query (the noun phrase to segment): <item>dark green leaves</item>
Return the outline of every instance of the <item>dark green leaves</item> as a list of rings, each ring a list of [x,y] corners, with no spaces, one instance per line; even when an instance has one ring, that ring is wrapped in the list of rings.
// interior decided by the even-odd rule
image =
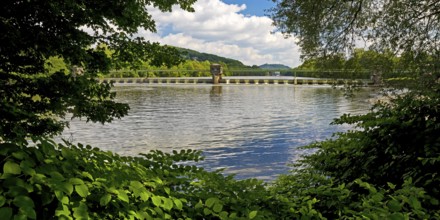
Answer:
[[[21,173],[21,169],[19,165],[17,163],[10,161],[6,161],[8,162],[4,163],[3,168],[3,173],[8,174],[15,174],[17,175]]]
[[[183,9],[191,11],[194,0],[148,1],[129,0],[125,1],[106,0],[88,1],[66,1],[61,4],[57,1],[27,1],[3,0],[0,9],[0,26],[3,34],[0,39],[0,140],[24,140],[30,136],[49,136],[59,134],[68,125],[63,119],[67,113],[72,113],[74,117],[84,117],[88,121],[103,123],[108,123],[127,114],[128,106],[114,101],[114,94],[110,91],[111,85],[98,83],[95,79],[98,73],[106,73],[111,69],[126,67],[138,67],[141,62],[148,62],[153,65],[176,65],[182,61],[177,51],[173,48],[149,42],[141,38],[134,38],[133,35],[141,28],[155,32],[155,24],[147,8],[153,6],[164,11],[170,11],[174,5],[180,5]],[[106,49],[94,45],[106,45],[115,53],[106,53]]]

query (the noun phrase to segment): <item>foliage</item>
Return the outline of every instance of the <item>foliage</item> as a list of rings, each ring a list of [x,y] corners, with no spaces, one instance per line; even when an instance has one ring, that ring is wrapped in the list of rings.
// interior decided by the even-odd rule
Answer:
[[[147,60],[153,65],[174,65],[181,61],[176,49],[133,37],[140,27],[150,31],[155,31],[155,25],[148,11],[147,7],[155,7],[163,11],[171,11],[173,5],[177,5],[185,10],[192,11],[193,0],[149,1],[130,0],[126,1],[62,1],[26,1],[4,0],[0,7],[0,27],[2,34],[0,38],[0,140],[22,139],[29,135],[51,135],[59,133],[66,124],[57,120],[69,112],[75,117],[85,117],[91,121],[104,123],[127,114],[128,105],[113,102],[114,94],[110,92],[111,85],[98,83],[93,79],[100,72],[107,72],[111,67],[120,68],[135,65]],[[110,58],[103,47],[92,48],[92,46],[105,43],[113,52]],[[67,65],[56,65],[60,60],[64,61]],[[71,71],[75,69],[85,71]]]
[[[211,62],[207,61],[202,62],[193,60],[187,60],[179,64],[170,67],[162,66],[156,67],[144,62],[141,67],[137,70],[129,69],[125,69],[112,72],[105,76],[111,77],[115,77],[119,78],[124,77],[204,77],[211,76],[210,69]],[[223,69],[225,75],[229,75],[228,66],[224,63],[219,63],[222,65]]]
[[[357,179],[348,183],[337,183],[336,179],[321,174],[319,170],[307,169],[296,169],[293,174],[281,176],[272,186],[254,179],[237,180],[232,176],[223,176],[219,171],[209,172],[193,164],[202,159],[200,151],[183,150],[172,154],[155,151],[135,157],[125,157],[80,144],[74,145],[69,143],[59,144],[47,139],[34,139],[34,144],[0,143],[0,216],[5,220],[14,218],[45,219],[59,218],[68,219],[327,219],[356,219],[360,218],[379,219],[383,218],[398,219],[416,218],[421,219],[440,217],[439,209],[433,209],[438,201],[421,187],[416,187],[409,179],[399,186],[389,183],[382,187]]]
[[[377,187],[360,179],[354,181],[346,184],[335,184],[331,178],[322,175],[299,171],[288,175],[282,176],[276,181],[271,193],[276,201],[273,209],[277,210],[278,219],[389,219],[430,219],[440,217],[440,211],[438,209],[430,209],[425,206],[431,203],[434,198],[426,194],[423,188],[415,187],[410,180],[406,181],[400,188],[390,183],[384,188]]]
[[[394,80],[404,77],[415,78],[427,73],[438,73],[440,69],[437,67],[439,64],[434,55],[423,53],[415,54],[411,52],[406,52],[399,55],[400,56],[395,55],[388,50],[383,52],[379,52],[372,50],[366,50],[357,48],[359,49],[354,49],[350,56],[347,57],[342,53],[305,59],[302,65],[301,65],[294,70],[305,73],[310,72],[309,76],[320,77],[332,77],[332,73],[340,72],[338,73],[336,78],[362,78],[366,79],[370,78],[372,74],[378,74],[384,79],[394,78]]]
[[[434,83],[433,89],[416,91],[403,95],[396,94],[393,102],[379,102],[370,113],[360,116],[345,115],[334,122],[338,124],[348,123],[356,125],[358,129],[349,132],[337,134],[337,138],[309,146],[320,149],[316,154],[306,157],[305,161],[314,169],[322,171],[324,175],[335,177],[337,182],[350,182],[361,177],[378,186],[385,187],[388,181],[398,185],[403,184],[403,180],[411,177],[416,185],[425,188],[430,195],[438,198],[440,194],[439,188],[440,182],[436,169],[439,165],[440,129],[438,118],[440,106],[439,88],[438,84]]]
[[[266,69],[271,70],[281,70],[281,69],[285,70],[289,70],[292,69],[288,66],[281,64],[266,64],[268,63],[261,65],[260,66],[256,66],[256,68]]]
[[[201,62],[208,61],[212,63],[218,63],[220,62],[231,68],[249,68],[241,62],[240,61],[211,54],[198,52],[193,50],[182,48],[177,48],[181,54],[186,60],[190,60],[199,61]]]
[[[199,151],[184,150],[170,154],[156,151],[137,157],[124,157],[88,146],[56,143],[45,139],[38,139],[35,146],[0,143],[0,180],[0,216],[4,219],[20,218],[41,219],[63,218],[68,219],[180,219],[265,219],[266,214],[258,209],[265,201],[266,193],[263,182],[255,180],[236,181],[231,177],[225,177],[217,172],[208,172],[190,163],[201,159]]]
[[[351,1],[325,0],[317,4],[313,1],[303,0],[272,0],[278,4],[269,11],[271,16],[279,30],[288,36],[293,35],[299,40],[299,45],[302,49],[303,55],[308,56],[325,55],[331,53],[337,53],[352,49],[360,42],[367,42],[374,50],[381,51],[388,49],[398,52],[408,51],[433,53],[439,50],[438,41],[439,37],[439,12],[440,4],[436,1],[421,1],[403,0],[399,1],[385,0],[355,0]]]
[[[410,218],[423,219],[439,217],[440,179],[438,171],[440,159],[440,122],[438,117],[440,113],[440,84],[427,75],[419,84],[424,88],[413,89],[409,92],[393,92],[387,101],[378,102],[368,114],[357,116],[345,115],[333,122],[337,124],[349,124],[354,125],[355,129],[345,132],[335,134],[333,138],[304,147],[317,150],[313,154],[307,155],[297,163],[292,175],[281,177],[276,183],[274,188],[277,197],[284,201],[292,202],[296,199],[307,199],[303,202],[311,202],[312,208],[318,211],[317,213],[327,218],[357,218],[363,216],[373,219],[389,218],[404,219]]]

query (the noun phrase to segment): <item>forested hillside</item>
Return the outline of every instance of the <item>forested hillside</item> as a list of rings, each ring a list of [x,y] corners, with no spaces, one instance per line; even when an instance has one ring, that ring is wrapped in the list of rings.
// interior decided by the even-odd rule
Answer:
[[[281,64],[262,64],[264,65],[260,65],[259,68],[264,69],[274,69],[279,70],[284,69],[288,70],[286,69],[291,69],[291,68],[285,65]]]
[[[180,53],[181,51],[181,55],[185,60],[202,61],[200,62],[207,61],[208,61],[212,63],[220,62],[224,63],[230,68],[249,68],[240,61],[236,60],[215,55],[213,54],[203,53],[193,50],[182,48],[177,48]]]
[[[117,70],[115,69],[105,76],[112,77],[183,77],[198,77],[211,76],[210,69],[210,65],[213,63],[217,63],[222,65],[224,75],[231,75],[231,69],[240,70],[242,71],[247,69],[255,71],[256,66],[251,67],[245,65],[240,61],[211,54],[205,53],[183,48],[175,48],[179,52],[183,62],[178,65],[174,65],[170,67],[162,66],[157,67],[149,64],[148,62],[144,62],[135,69],[124,68]]]

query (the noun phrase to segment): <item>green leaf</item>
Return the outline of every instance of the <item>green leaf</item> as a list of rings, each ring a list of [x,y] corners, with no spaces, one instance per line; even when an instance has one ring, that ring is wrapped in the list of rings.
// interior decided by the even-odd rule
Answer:
[[[27,156],[25,152],[21,151],[17,151],[19,152],[14,152],[13,151],[12,156],[17,159],[22,160],[26,157],[24,156]]]
[[[59,183],[57,186],[57,187],[68,195],[70,196],[72,194],[73,190],[73,185],[71,183],[67,182],[61,182],[63,183]]]
[[[399,202],[395,200],[390,200],[392,201],[389,201],[387,205],[390,210],[394,212],[398,212],[400,211],[402,207],[400,203]]]
[[[160,177],[156,177],[152,179],[152,180],[160,185],[164,184],[163,183],[162,179],[158,178]]]
[[[14,205],[16,205],[16,206],[21,208],[22,207],[24,208],[31,207],[33,208],[34,207],[34,203],[32,199],[30,197],[26,196],[19,196],[15,197],[13,201]]]
[[[218,203],[216,203],[213,207],[213,211],[217,213],[220,213],[222,211],[223,205]]]
[[[156,207],[160,207],[162,203],[162,201],[160,197],[158,196],[154,196],[151,198],[153,203]]]
[[[205,205],[210,208],[216,203],[218,199],[214,197],[210,197],[212,198],[208,198],[205,202]]]
[[[251,211],[249,214],[249,219],[254,219],[257,215],[258,211]]]
[[[89,190],[87,186],[85,185],[76,185],[75,187],[75,191],[82,197],[84,198],[88,196],[89,192]]]
[[[83,172],[80,174],[84,177],[88,178],[89,180],[94,181],[94,179],[92,175],[90,173],[86,172]]]
[[[28,218],[32,219],[36,219],[37,215],[36,217],[36,213],[34,209],[35,208],[29,207],[22,208],[24,207],[20,208],[21,213],[22,213]]]
[[[167,195],[170,195],[171,191],[170,188],[166,187],[164,189]]]
[[[421,208],[421,204],[416,197],[411,196],[409,199],[409,203],[411,207],[412,205],[412,207],[417,210]]]
[[[132,191],[134,196],[137,197],[141,196],[142,193],[147,191],[146,190],[145,188],[140,182],[136,181],[131,181],[130,184],[130,188]]]
[[[25,175],[34,176],[36,173],[35,169],[34,169],[29,166],[23,165],[26,161],[22,161],[20,164],[20,166],[22,169],[22,171]]]
[[[60,208],[60,205],[55,212],[55,216],[59,217],[58,219],[73,219],[69,216],[71,216],[71,213],[67,205],[63,204]],[[64,217],[65,218],[62,218],[60,217]]]
[[[65,179],[63,175],[56,171],[52,171],[51,173],[50,171],[50,175],[54,180],[59,181],[64,181]]]
[[[1,207],[5,204],[6,200],[6,198],[2,195],[0,195],[0,207]]]
[[[150,197],[151,193],[146,191],[143,192],[139,194],[141,195],[139,195],[142,201],[147,201]]]
[[[200,201],[195,205],[195,209],[199,209],[203,207],[203,203]]]
[[[27,216],[22,212],[17,213],[19,214],[15,214],[13,219],[16,220],[28,220]]]
[[[112,198],[110,194],[105,194],[105,195],[101,197],[100,201],[100,205],[102,206],[106,206],[111,200],[111,198]]]
[[[74,214],[72,215],[76,218],[74,219],[89,219],[88,213],[87,206],[85,203],[81,202],[78,207],[74,208],[73,209]]]
[[[406,219],[404,215],[401,213],[394,213],[390,215],[389,214],[388,219],[393,220],[401,220]]]
[[[3,220],[8,220],[12,218],[13,211],[12,208],[7,207],[3,207],[1,208],[0,209],[0,215],[2,220],[5,219]]]
[[[205,216],[207,216],[213,213],[212,212],[212,211],[207,208],[206,209],[205,207],[203,212]]]
[[[161,199],[163,200],[163,208],[166,210],[171,210],[173,208],[174,204],[172,199],[166,198]]]
[[[123,190],[119,190],[119,192],[117,196],[118,198],[119,199],[124,202],[129,203],[129,199],[127,193]]]
[[[219,212],[219,216],[222,218],[220,219],[227,219],[228,217],[228,212],[224,211],[223,210],[220,214]]]
[[[60,190],[55,190],[54,195],[55,193],[56,198],[60,201],[62,200],[64,196],[64,192]]]
[[[113,187],[109,187],[111,188],[107,188],[107,192],[112,194],[117,195],[119,193],[117,189]]]
[[[141,182],[137,181],[130,181],[130,186],[137,189],[139,188],[143,188],[144,186]]]
[[[84,181],[78,178],[70,178],[69,181],[71,184],[76,185],[84,185]]]
[[[3,173],[15,174],[17,175],[21,173],[21,169],[19,165],[17,163],[10,161],[8,161],[4,164],[3,169]]]
[[[387,182],[387,184],[390,188],[391,189],[395,189],[396,185],[391,183]]]
[[[73,157],[70,149],[64,148],[62,150],[61,148],[61,153],[64,158],[69,159]]]
[[[69,197],[67,196],[63,196],[60,201],[62,204],[68,205],[69,203]]]
[[[138,212],[137,215],[138,218],[141,219],[145,219],[149,220],[150,219],[154,219],[146,212]]]
[[[178,199],[175,199],[173,200],[175,205],[178,210],[182,210],[183,206],[182,202]]]

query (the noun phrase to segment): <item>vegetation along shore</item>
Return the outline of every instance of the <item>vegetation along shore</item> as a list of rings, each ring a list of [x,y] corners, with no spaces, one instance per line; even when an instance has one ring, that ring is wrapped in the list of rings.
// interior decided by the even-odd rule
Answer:
[[[186,57],[191,51],[148,41],[137,34],[140,29],[152,32],[157,31],[150,8],[166,13],[178,8],[193,13],[195,0],[141,1],[132,0],[56,1],[30,1],[2,0],[0,7],[0,182],[0,219],[281,219],[440,219],[440,177],[438,169],[440,165],[440,47],[440,3],[436,1],[397,1],[363,0],[339,1],[273,0],[276,4],[268,13],[277,31],[288,37],[295,37],[301,50],[304,63],[298,68],[315,75],[306,77],[325,77],[332,70],[354,74],[354,78],[369,79],[372,75],[381,78],[391,97],[388,102],[377,102],[368,113],[361,115],[344,115],[335,120],[333,124],[349,124],[355,127],[351,131],[337,133],[330,139],[303,146],[316,152],[304,156],[293,164],[291,172],[269,182],[252,179],[239,180],[216,171],[207,171],[196,164],[203,159],[200,151],[184,150],[165,153],[157,150],[134,157],[122,156],[84,144],[60,143],[53,141],[68,125],[64,117],[82,118],[92,123],[108,123],[127,115],[130,107],[126,104],[117,102],[111,84],[97,80],[101,77],[120,77],[127,77],[157,77],[160,72],[148,71],[142,76],[138,70],[160,68],[177,69],[163,72],[168,77],[186,76],[203,77],[203,70],[213,62]],[[224,65],[226,75],[233,73],[233,68],[256,69],[264,74],[269,71],[257,66],[244,67],[232,60],[216,60]],[[360,42],[365,42],[365,49],[356,49]]]

